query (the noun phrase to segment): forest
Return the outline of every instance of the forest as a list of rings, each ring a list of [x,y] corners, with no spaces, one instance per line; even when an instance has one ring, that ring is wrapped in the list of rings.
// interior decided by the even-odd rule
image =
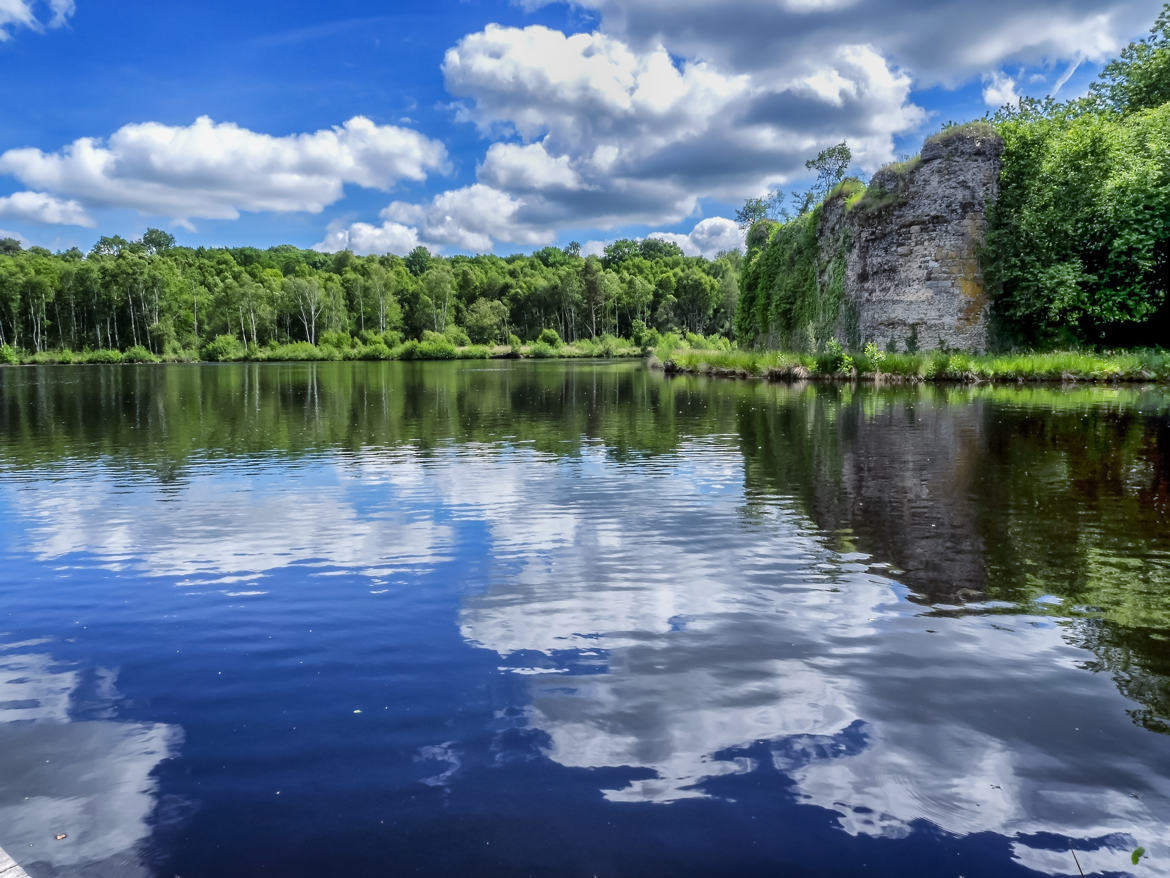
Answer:
[[[12,362],[24,351],[33,362],[266,359],[390,358],[453,355],[453,349],[466,346],[519,345],[530,340],[556,350],[564,342],[650,335],[660,332],[727,333],[736,307],[739,252],[727,253],[714,260],[686,256],[671,242],[655,239],[615,241],[599,256],[582,256],[578,244],[505,257],[490,255],[438,257],[420,246],[406,256],[356,256],[350,251],[328,254],[292,247],[199,249],[177,246],[170,233],[152,228],[137,242],[103,236],[87,255],[75,249],[55,254],[38,247],[24,249],[14,239],[0,240],[0,359]]]

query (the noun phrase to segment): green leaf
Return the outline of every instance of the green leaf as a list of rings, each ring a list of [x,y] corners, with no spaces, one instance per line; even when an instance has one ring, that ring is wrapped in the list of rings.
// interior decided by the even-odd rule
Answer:
[[[1132,864],[1137,865],[1146,852],[1144,847],[1137,847],[1131,855]]]

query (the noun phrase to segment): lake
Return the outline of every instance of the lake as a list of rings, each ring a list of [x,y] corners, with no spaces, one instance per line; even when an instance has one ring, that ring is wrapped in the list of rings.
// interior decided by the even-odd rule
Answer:
[[[1166,874],[1170,845],[1170,396],[1164,390],[797,386],[662,376],[638,362],[484,362],[0,368],[0,844],[33,876],[561,875],[980,876]]]

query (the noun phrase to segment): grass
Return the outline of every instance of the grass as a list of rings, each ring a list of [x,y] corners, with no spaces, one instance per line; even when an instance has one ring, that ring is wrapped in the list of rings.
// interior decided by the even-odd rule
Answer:
[[[518,346],[473,344],[457,345],[441,337],[405,341],[391,347],[380,341],[335,346],[324,342],[314,345],[304,341],[258,347],[254,345],[247,347],[232,337],[221,336],[206,344],[200,351],[178,350],[156,355],[140,346],[123,351],[107,349],[73,351],[66,349],[32,352],[0,345],[0,365],[113,364],[199,362],[316,362],[350,360],[434,360],[512,358],[622,358],[643,356],[643,348],[626,339],[605,335],[595,339],[583,339],[555,346],[541,341],[522,343]]]
[[[1170,382],[1170,352],[1154,348],[1100,353],[1077,351],[979,355],[941,351],[896,354],[879,352],[871,345],[863,352],[830,351],[819,355],[744,350],[716,351],[664,346],[655,351],[655,360],[670,371],[704,374],[732,374],[743,377],[754,376],[777,379],[801,377],[844,379],[933,381],[974,383],[982,381],[1043,382]]]

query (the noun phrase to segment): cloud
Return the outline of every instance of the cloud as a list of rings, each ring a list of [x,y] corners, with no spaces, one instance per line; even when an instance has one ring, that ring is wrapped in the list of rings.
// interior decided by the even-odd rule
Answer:
[[[568,35],[542,26],[515,28],[492,25],[459,41],[445,56],[443,69],[448,89],[461,100],[460,117],[497,136],[477,169],[477,184],[440,194],[424,205],[392,204],[382,217],[418,229],[420,238],[462,250],[489,250],[499,243],[537,245],[552,242],[560,230],[672,225],[698,213],[701,197],[737,201],[791,178],[806,176],[804,161],[826,145],[848,139],[860,167],[873,169],[894,158],[894,135],[919,126],[926,115],[909,100],[912,81],[867,45],[840,45],[799,74],[780,80],[757,81],[701,61],[678,61],[661,45],[640,50],[601,32]],[[709,245],[688,240],[688,248],[705,251]]]
[[[871,171],[897,157],[896,139],[920,130],[929,117],[912,99],[913,89],[933,85],[953,86],[985,75],[984,99],[995,106],[1018,95],[1016,80],[1002,72],[1004,65],[1105,58],[1149,21],[1151,10],[1145,0],[1051,0],[1027,5],[991,0],[992,9],[949,0],[940,5],[919,0],[893,6],[873,0],[647,0],[578,0],[577,5],[601,14],[596,31],[570,34],[544,26],[510,27],[493,24],[461,38],[444,56],[442,69],[447,89],[458,101],[456,115],[493,140],[477,169],[477,184],[435,197],[430,205],[394,206],[392,221],[417,226],[419,235],[459,249],[490,249],[498,243],[544,243],[563,233],[644,225],[663,227],[696,215],[703,199],[732,204],[779,184],[808,177],[804,161],[832,143],[848,141],[858,170]],[[494,223],[471,213],[467,206],[490,202],[500,207]]]
[[[1016,105],[1020,99],[1015,79],[1002,72],[996,72],[984,77],[984,86],[982,94],[984,102],[990,107],[998,108],[1004,105]]]
[[[95,222],[78,202],[71,200],[63,200],[44,193],[24,191],[0,197],[0,217],[9,218],[44,224],[57,224],[93,227]]]
[[[169,126],[151,122],[125,125],[106,140],[80,138],[54,154],[31,148],[12,149],[0,154],[0,173],[11,175],[25,184],[90,207],[123,207],[185,223],[193,218],[236,219],[241,210],[298,211],[319,212],[342,197],[345,183],[386,190],[402,180],[422,181],[431,172],[446,169],[445,146],[410,129],[377,124],[359,115],[338,126],[313,132],[276,137],[202,117],[189,126]]]
[[[1007,63],[1038,63],[1086,57],[1097,61],[1111,55],[1134,34],[1143,31],[1157,11],[1147,0],[1049,0],[1023,4],[1008,0],[990,0],[976,5],[958,0],[914,0],[893,4],[879,0],[728,0],[714,5],[706,0],[578,0],[577,5],[601,13],[601,30],[636,46],[664,45],[675,55],[704,60],[733,72],[777,72],[787,75],[806,67],[838,46],[863,41],[893,63],[909,70],[922,85],[953,85]]]
[[[742,249],[744,241],[743,234],[737,223],[733,220],[721,217],[709,217],[697,223],[689,234],[665,233],[660,232],[652,233],[649,237],[673,242],[679,246],[687,256],[703,256],[709,259],[724,251]]]
[[[37,4],[31,0],[0,0],[0,43],[12,38],[12,31],[22,28],[38,31],[48,28],[58,28],[64,26],[75,9],[73,0],[48,0],[47,4],[50,17],[47,21],[42,20],[42,15],[38,13]]]
[[[410,227],[390,221],[385,222],[378,226],[363,222],[355,222],[348,226],[336,221],[328,225],[324,239],[313,246],[314,250],[330,253],[348,249],[359,255],[407,254],[420,244],[417,231]]]
[[[552,189],[550,188],[579,189],[583,184],[577,171],[572,168],[568,155],[554,157],[549,154],[542,143],[523,145],[511,143],[495,143],[489,148],[485,159],[478,169],[478,176],[481,181],[497,187],[514,191]]]
[[[468,115],[483,126],[499,122],[529,138],[548,130],[552,148],[587,150],[601,140],[658,134],[665,142],[675,138],[683,126],[704,127],[712,112],[749,87],[748,77],[727,76],[702,63],[677,66],[663,47],[637,53],[624,43],[599,32],[569,35],[541,26],[515,28],[490,25],[482,31],[466,36],[447,52],[442,67],[449,92],[473,100]]]

